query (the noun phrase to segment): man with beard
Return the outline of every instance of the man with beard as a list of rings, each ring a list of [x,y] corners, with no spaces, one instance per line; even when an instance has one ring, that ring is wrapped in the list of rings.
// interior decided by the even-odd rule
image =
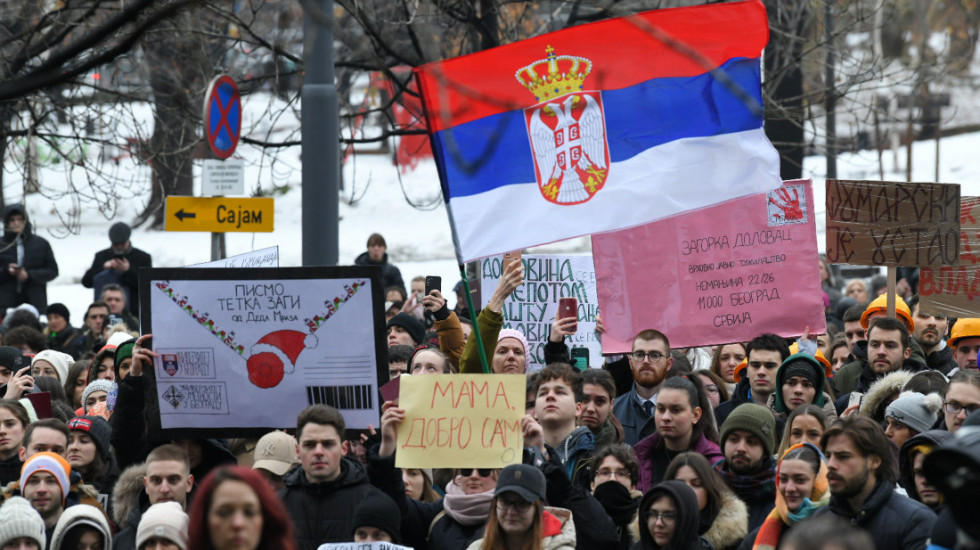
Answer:
[[[718,405],[715,409],[715,417],[718,425],[724,424],[727,417],[735,408],[745,403],[755,403],[765,406],[769,398],[776,390],[776,374],[781,364],[790,354],[790,350],[782,338],[775,334],[767,333],[758,336],[746,345],[746,357],[747,365],[732,394],[731,399]]]
[[[947,376],[951,370],[958,366],[953,357],[954,351],[952,345],[947,345],[945,338],[949,326],[947,316],[933,311],[923,311],[919,305],[919,296],[915,295],[909,301],[915,323],[912,337],[921,347],[926,358],[927,365],[930,369],[938,371]],[[974,334],[980,338],[980,329]],[[976,360],[976,351],[972,356]]]
[[[874,420],[862,415],[852,414],[835,423],[824,432],[820,442],[827,458],[828,480],[831,497],[828,505],[817,511],[815,515],[834,514],[871,534],[875,548],[897,548],[915,550],[925,548],[936,519],[935,515],[928,507],[905,496],[895,492],[897,469],[891,445],[881,428]]]
[[[960,318],[954,324],[951,335],[947,343],[953,350],[953,359],[957,367],[961,370],[978,370],[977,358],[980,351],[980,318]]]
[[[667,336],[657,330],[650,329],[640,332],[634,339],[631,353],[628,358],[634,381],[632,388],[628,393],[616,399],[612,412],[620,422],[624,431],[624,442],[632,446],[655,430],[653,411],[656,405],[656,395],[662,382],[673,363]]]
[[[773,457],[776,425],[775,418],[768,408],[752,403],[745,403],[735,408],[722,425],[721,434],[722,451],[725,458],[717,462],[714,467],[728,485],[749,508],[749,533],[761,526],[775,504],[775,475],[777,463]]]

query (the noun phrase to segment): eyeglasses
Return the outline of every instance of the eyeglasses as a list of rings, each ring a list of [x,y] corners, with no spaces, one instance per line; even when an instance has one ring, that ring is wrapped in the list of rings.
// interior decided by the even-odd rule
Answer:
[[[616,469],[614,470],[606,468],[603,468],[597,471],[596,477],[608,478],[613,477],[624,479],[631,479],[631,476],[628,470],[624,469]]]
[[[457,476],[470,477],[474,471],[481,477],[489,477],[493,470],[488,468],[473,468],[471,469],[467,469],[457,470],[456,473]]]
[[[514,510],[519,513],[523,513],[529,510],[533,503],[522,500],[513,500],[509,501],[501,500],[497,500],[496,507],[499,513],[504,513],[509,508]]]
[[[945,409],[949,414],[956,415],[965,410],[968,415],[979,409],[980,409],[980,404],[974,404],[965,406],[955,402],[946,402],[944,405]]]
[[[665,354],[658,351],[653,351],[648,353],[640,350],[632,351],[631,355],[634,360],[642,362],[645,358],[649,357],[651,362],[657,362],[665,358]]]
[[[714,395],[719,393],[719,388],[716,384],[712,384],[710,385],[705,385],[704,388],[707,393],[710,394]]]
[[[665,525],[671,525],[675,522],[676,518],[676,514],[673,512],[667,512],[659,513],[656,511],[651,509],[648,513],[649,513],[648,519],[655,522],[659,520]]]

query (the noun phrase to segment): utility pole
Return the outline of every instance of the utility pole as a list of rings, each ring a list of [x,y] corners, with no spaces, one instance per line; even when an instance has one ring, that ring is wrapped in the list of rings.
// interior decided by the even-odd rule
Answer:
[[[339,253],[339,182],[340,174],[338,97],[335,82],[332,26],[333,22],[333,2],[328,0],[310,0],[304,18],[304,60],[305,76],[301,94],[302,153],[302,261],[304,266],[332,266],[337,264]]]
[[[835,110],[836,106],[834,39],[834,25],[833,0],[825,0],[825,6],[825,97],[826,125],[825,137],[826,144],[826,179],[837,179],[836,122]]]

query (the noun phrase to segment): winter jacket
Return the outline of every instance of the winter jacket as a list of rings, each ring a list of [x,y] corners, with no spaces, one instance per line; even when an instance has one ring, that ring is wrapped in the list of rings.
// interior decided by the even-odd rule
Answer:
[[[638,401],[635,384],[628,393],[617,398],[613,407],[613,413],[622,425],[624,432],[624,442],[630,445],[634,445],[655,431],[655,424],[653,415],[647,416]]]
[[[938,371],[948,376],[951,371],[958,366],[953,357],[953,351],[951,347],[942,342],[942,349],[937,350],[926,356],[926,363],[929,369]]]
[[[885,549],[919,550],[925,549],[937,516],[925,505],[895,492],[893,484],[880,479],[859,511],[853,512],[846,500],[832,495],[829,505],[814,512],[814,517],[829,514],[833,514],[868,532],[874,543],[874,548]]]
[[[698,535],[700,520],[696,494],[684,482],[673,480],[660,483],[645,494],[640,504],[638,516],[636,524],[639,532],[639,540],[630,550],[653,550],[659,548],[654,541],[648,525],[649,513],[652,504],[661,497],[665,495],[669,496],[673,502],[676,516],[673,535],[670,541],[670,547],[682,550],[701,550],[714,548],[708,541]]]
[[[615,443],[622,443],[624,439],[624,431],[622,426],[614,414],[610,414],[604,422],[597,427],[593,432],[595,440],[595,448],[600,449],[607,445]]]
[[[859,409],[862,414],[883,423],[886,409],[894,397],[900,394],[902,388],[914,374],[910,371],[900,370],[885,374],[874,381],[866,392],[863,400]]]
[[[639,479],[636,485],[638,490],[646,492],[662,479],[666,470],[666,465],[663,471],[655,472],[654,464],[657,453],[666,453],[665,448],[662,444],[662,438],[660,432],[656,432],[637,443],[634,447],[639,467]],[[688,450],[696,452],[703,455],[711,465],[724,458],[719,446],[701,434],[691,445]]]
[[[614,479],[597,485],[593,493],[594,498],[600,503],[606,514],[613,522],[617,530],[619,537],[618,550],[628,550],[638,539],[638,530],[632,526],[637,520],[637,514],[643,493],[635,489],[630,490]]]
[[[27,302],[32,305],[42,313],[47,307],[46,284],[58,276],[58,266],[49,243],[43,238],[32,233],[32,227],[22,204],[16,204],[5,207],[1,216],[5,223],[14,213],[19,213],[25,217],[25,229],[20,233],[5,231],[0,242],[0,312]],[[28,273],[28,279],[22,282],[12,275],[7,268],[9,264],[22,265]],[[18,261],[18,238],[23,247],[23,261]]]
[[[542,550],[572,550],[576,548],[576,532],[571,512],[562,508],[544,507]],[[482,538],[468,545],[467,550],[480,550],[483,542]]]
[[[8,484],[19,480],[21,469],[24,463],[19,458],[19,453],[15,451],[10,458],[5,460],[0,460],[0,487],[6,486]]]
[[[951,433],[944,430],[930,430],[911,437],[903,444],[899,453],[899,485],[905,489],[909,497],[921,502],[921,501],[915,488],[912,455],[912,450],[923,445],[931,449],[933,449],[950,440],[955,436]]]
[[[77,328],[68,325],[65,329],[57,333],[50,332],[50,327],[46,329],[47,343],[49,349],[65,353],[72,356],[74,360],[78,361],[86,351],[86,338],[82,331]]]
[[[706,531],[702,532],[702,537],[718,550],[728,550],[736,548],[742,540],[746,538],[748,530],[749,513],[746,504],[729,491],[722,491],[720,510]],[[700,527],[704,528],[704,522]]]
[[[360,462],[346,456],[342,458],[340,475],[333,481],[318,483],[309,482],[303,469],[298,467],[285,475],[284,480],[285,488],[278,493],[288,514],[293,521],[297,550],[316,550],[321,544],[349,541],[354,527],[351,523],[356,505],[370,494],[379,492],[369,483],[366,469]]]
[[[483,345],[488,367],[491,363],[498,336],[503,324],[503,318],[502,313],[492,311],[488,308],[483,308],[477,318],[477,323]],[[484,374],[482,363],[479,356],[479,348],[476,337],[467,338],[466,345],[460,360],[460,373],[467,374]]]
[[[146,463],[139,463],[124,470],[120,476],[113,490],[112,499],[112,519],[115,523],[118,531],[113,540],[112,550],[136,550],[136,534],[138,526],[143,514],[150,506],[149,497],[145,491],[143,479],[146,473]]]
[[[458,371],[460,361],[465,345],[465,337],[462,331],[461,324],[455,313],[449,312],[445,319],[436,319],[434,322],[434,329],[438,336],[440,349],[448,356],[451,363]]]
[[[134,464],[141,463],[149,453],[146,426],[146,412],[144,390],[144,376],[130,376],[118,381],[118,390],[116,403],[113,415],[108,419],[112,428],[111,437],[111,445],[116,451],[116,457],[119,469],[124,469]],[[93,360],[93,368],[97,368],[97,362]],[[90,375],[90,380],[94,380],[94,375]]]
[[[847,408],[852,391],[868,394],[872,388],[884,375],[877,375],[868,365],[864,365],[861,369],[856,381],[853,389],[845,393],[840,393],[837,401],[835,407],[839,415]],[[888,374],[899,372],[907,373],[910,376],[915,373],[927,370],[926,365],[910,358],[904,361],[901,369]],[[866,410],[863,401],[861,411]],[[884,410],[882,407],[880,414],[884,415]],[[884,418],[878,418],[879,422]]]
[[[389,263],[387,253],[384,254],[380,262],[375,262],[370,259],[368,252],[364,252],[355,259],[355,265],[364,266],[376,266],[381,267],[383,288],[395,286],[404,289],[406,288],[400,271],[397,267]]]
[[[573,484],[581,487],[585,490],[589,490],[593,476],[592,456],[595,452],[594,437],[591,431],[586,426],[578,426],[567,436],[555,451],[556,456],[564,467],[567,476]]]
[[[714,468],[722,477],[731,490],[748,506],[749,514],[748,530],[754,530],[762,524],[775,505],[775,482],[776,460],[770,456],[763,464],[759,473],[742,475],[732,473],[727,470],[725,459],[714,463]]]
[[[856,354],[857,360],[841,367],[834,377],[839,396],[855,391],[866,392],[877,377],[868,365],[867,352],[867,341],[856,343],[851,353],[860,352]],[[903,365],[902,369],[917,372],[927,368],[926,358],[920,346],[912,338],[911,345],[912,353]]]
[[[568,477],[565,467],[560,460],[559,453],[551,447],[547,447],[549,460],[539,466],[546,479],[546,500],[548,504],[571,511],[578,539],[574,543],[575,547],[581,550],[613,550],[619,547],[620,534],[615,523],[603,506],[590,490],[592,475],[582,476],[578,483],[572,482]]]
[[[86,288],[94,288],[95,292],[94,300],[100,300],[101,288],[95,288],[95,276],[105,271],[104,265],[108,261],[114,259],[128,259],[131,268],[125,272],[119,272],[119,284],[125,289],[127,297],[127,310],[134,315],[138,314],[139,308],[139,297],[138,274],[139,268],[152,268],[152,258],[150,254],[135,247],[131,247],[122,254],[116,254],[111,247],[97,252],[90,267],[82,277],[82,285]]]
[[[750,382],[745,375],[736,385],[729,400],[719,404],[714,410],[717,426],[721,427],[729,414],[737,407],[744,403],[753,402],[750,396]]]

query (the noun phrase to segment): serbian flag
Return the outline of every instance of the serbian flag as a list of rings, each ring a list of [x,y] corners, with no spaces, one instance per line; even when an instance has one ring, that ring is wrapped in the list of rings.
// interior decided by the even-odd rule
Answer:
[[[474,54],[417,67],[416,74],[460,262],[579,236],[627,228],[742,196],[774,189],[780,185],[778,155],[762,131],[761,53],[768,40],[767,12],[759,1],[660,10],[578,26]]]

